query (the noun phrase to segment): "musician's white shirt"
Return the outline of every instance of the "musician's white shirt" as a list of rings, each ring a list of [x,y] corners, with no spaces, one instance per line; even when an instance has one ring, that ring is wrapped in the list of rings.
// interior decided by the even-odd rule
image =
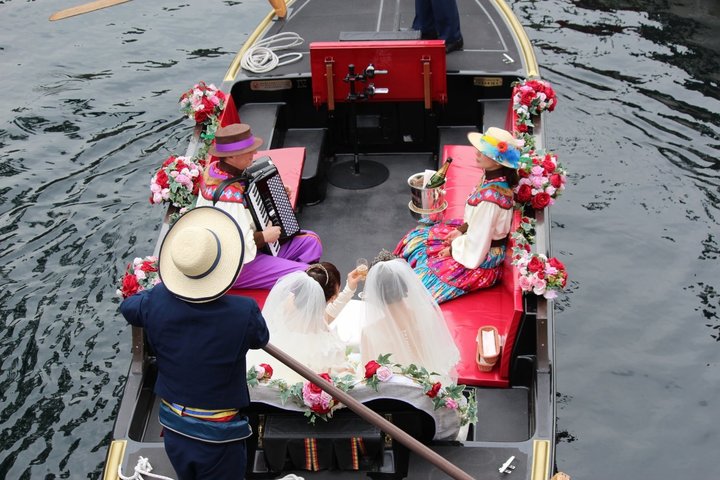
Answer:
[[[243,265],[255,259],[257,252],[257,247],[254,240],[255,226],[251,212],[240,203],[218,201],[215,206],[231,215],[238,222],[244,237],[245,249]],[[203,195],[198,195],[196,206],[213,206],[212,201],[204,198]]]

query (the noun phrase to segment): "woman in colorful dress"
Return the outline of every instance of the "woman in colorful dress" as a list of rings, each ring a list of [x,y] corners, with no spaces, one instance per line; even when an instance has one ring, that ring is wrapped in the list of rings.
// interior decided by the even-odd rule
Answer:
[[[435,299],[441,303],[475,290],[495,285],[500,278],[506,253],[506,240],[511,228],[513,212],[513,188],[518,182],[517,172],[523,141],[515,138],[510,132],[491,126],[484,134],[475,132],[468,134],[468,140],[477,150],[476,157],[477,165],[484,170],[484,175],[468,198],[462,219],[430,226],[419,226],[409,232],[396,247],[395,253],[407,259]]]

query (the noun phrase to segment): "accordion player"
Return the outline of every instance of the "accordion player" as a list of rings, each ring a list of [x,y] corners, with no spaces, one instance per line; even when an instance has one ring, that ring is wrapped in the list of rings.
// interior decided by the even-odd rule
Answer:
[[[271,255],[277,256],[282,243],[301,231],[296,217],[278,170],[269,157],[262,157],[255,160],[251,166],[247,168],[245,172],[248,180],[248,185],[245,195],[246,202],[258,231],[264,230],[268,223],[280,227],[281,231],[279,241],[268,243],[266,247]]]

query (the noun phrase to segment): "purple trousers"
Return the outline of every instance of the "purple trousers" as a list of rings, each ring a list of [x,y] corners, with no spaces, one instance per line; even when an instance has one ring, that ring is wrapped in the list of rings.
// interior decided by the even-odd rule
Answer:
[[[234,283],[233,288],[254,289],[271,289],[279,278],[296,271],[305,271],[311,263],[318,262],[322,254],[322,245],[317,234],[310,231],[303,231],[281,246],[278,256],[273,256],[259,251],[254,259],[250,262],[245,264],[239,276]]]

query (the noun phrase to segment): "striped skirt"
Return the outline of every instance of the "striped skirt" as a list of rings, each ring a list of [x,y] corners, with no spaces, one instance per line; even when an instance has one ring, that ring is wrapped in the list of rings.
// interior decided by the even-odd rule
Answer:
[[[430,226],[419,226],[407,233],[397,246],[394,253],[405,258],[409,263],[438,303],[444,302],[478,289],[491,287],[500,280],[502,273],[502,266],[506,253],[505,245],[491,247],[484,261],[476,269],[468,269],[458,262],[451,256],[444,257],[439,256],[439,252],[448,246],[444,243],[445,236],[462,223],[461,219]]]

